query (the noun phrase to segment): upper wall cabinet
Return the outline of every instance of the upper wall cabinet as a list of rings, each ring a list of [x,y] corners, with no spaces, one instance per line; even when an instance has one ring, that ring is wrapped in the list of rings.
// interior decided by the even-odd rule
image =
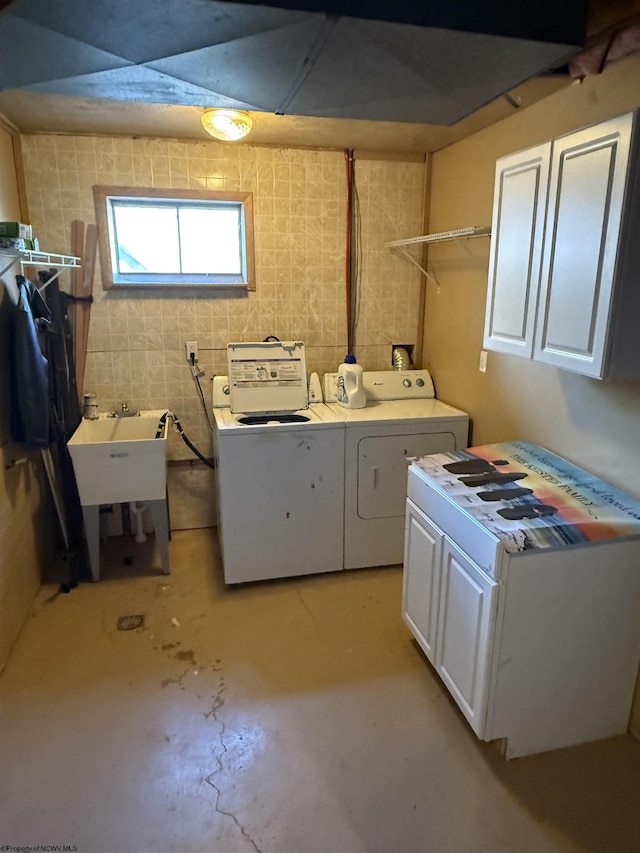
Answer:
[[[485,348],[532,358],[533,343],[542,251],[551,143],[546,144],[502,158],[497,162],[496,169],[489,276],[489,286],[485,332]]]
[[[497,161],[484,348],[519,355],[596,378],[631,379],[640,377],[640,337],[636,330],[640,309],[640,137],[636,113],[631,113],[504,158]]]

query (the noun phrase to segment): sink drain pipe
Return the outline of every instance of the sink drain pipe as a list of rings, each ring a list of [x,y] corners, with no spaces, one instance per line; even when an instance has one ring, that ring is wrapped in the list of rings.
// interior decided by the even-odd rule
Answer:
[[[130,511],[136,517],[136,526],[135,541],[139,543],[144,543],[147,538],[143,528],[142,514],[148,507],[148,502],[144,501],[145,502],[129,501]]]

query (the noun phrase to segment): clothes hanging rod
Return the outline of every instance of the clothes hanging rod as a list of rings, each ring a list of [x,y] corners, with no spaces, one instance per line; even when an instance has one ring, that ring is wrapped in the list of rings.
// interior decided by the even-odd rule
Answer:
[[[416,244],[443,242],[462,239],[469,239],[477,237],[491,237],[491,230],[490,226],[471,226],[469,227],[430,234],[408,239],[386,242],[385,247],[391,249]]]

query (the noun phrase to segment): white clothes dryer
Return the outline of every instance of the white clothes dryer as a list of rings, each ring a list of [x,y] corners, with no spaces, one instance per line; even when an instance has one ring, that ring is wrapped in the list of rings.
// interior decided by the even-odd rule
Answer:
[[[214,378],[214,450],[218,496],[218,529],[225,583],[231,584],[339,570],[343,569],[344,477],[344,419],[319,401],[321,392],[317,375],[308,383],[303,343],[273,341],[262,343],[232,343],[228,345],[228,376]]]
[[[390,371],[364,372],[363,379],[367,400],[366,408],[359,409],[344,408],[337,403],[337,374],[324,374],[324,399],[329,408],[345,421],[344,569],[399,564],[403,561],[405,507],[406,502],[408,457],[467,448],[469,425],[468,414],[436,399],[432,380],[428,370]]]

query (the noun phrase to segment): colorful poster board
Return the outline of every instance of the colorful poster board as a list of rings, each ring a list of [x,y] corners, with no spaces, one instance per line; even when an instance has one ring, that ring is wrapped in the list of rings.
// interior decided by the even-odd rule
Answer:
[[[640,501],[540,446],[522,441],[474,447],[464,450],[413,458],[412,463],[422,470],[454,501],[501,540],[506,550],[512,553],[542,548],[552,548],[614,538],[640,536]]]

